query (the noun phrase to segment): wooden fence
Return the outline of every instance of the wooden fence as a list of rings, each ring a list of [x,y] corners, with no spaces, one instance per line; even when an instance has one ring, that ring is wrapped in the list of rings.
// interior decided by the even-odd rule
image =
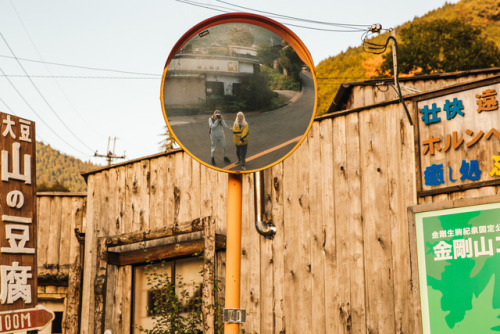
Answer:
[[[85,233],[86,199],[86,194],[78,193],[47,193],[37,193],[38,230],[37,235],[37,251],[39,294],[39,302],[44,303],[44,295],[50,301],[54,294],[50,292],[65,292],[57,294],[63,298],[64,308],[63,327],[66,333],[78,333],[80,306],[83,245],[83,239],[78,238]]]
[[[407,222],[406,211],[408,206],[416,204],[415,192],[413,134],[403,110],[396,104],[315,122],[307,139],[289,159],[265,172],[266,210],[279,229],[274,241],[261,238],[254,229],[253,175],[244,175],[243,180],[242,284],[241,304],[248,312],[247,322],[243,327],[246,332],[269,333],[287,333],[310,332],[319,333],[368,332],[372,333],[415,332],[420,323],[411,294]],[[94,283],[96,260],[93,254],[99,237],[172,225],[204,216],[216,217],[218,233],[224,234],[227,176],[199,165],[182,151],[171,154],[153,157],[87,175],[89,189],[82,322],[82,333],[91,333],[94,322]],[[124,333],[129,330],[131,272],[127,265],[118,269],[122,278],[113,296],[116,317],[110,318],[114,331]],[[218,270],[223,273],[223,264],[220,260]]]
[[[416,176],[415,134],[401,105],[397,103],[388,104],[342,112],[316,120],[309,135],[296,152],[285,161],[264,172],[266,211],[278,228],[275,240],[267,240],[258,235],[254,227],[253,175],[245,174],[243,179],[241,306],[247,309],[247,321],[242,327],[246,333],[421,333],[420,303],[412,274],[407,209],[414,205],[457,198],[469,198],[500,193],[500,187],[489,187],[417,199]],[[216,233],[225,234],[227,190],[227,175],[213,171],[199,164],[181,150],[103,169],[88,174],[88,201],[82,322],[82,333],[93,333],[95,322],[96,264],[98,260],[95,253],[99,238],[150,229],[169,228],[202,217],[213,216]],[[127,333],[130,329],[131,299],[131,266],[115,267],[117,280],[107,293],[113,304],[113,315],[106,315],[105,327],[117,333]],[[222,276],[224,270],[224,255],[219,253],[216,260],[217,270]],[[417,118],[417,111],[408,103],[413,119]]]

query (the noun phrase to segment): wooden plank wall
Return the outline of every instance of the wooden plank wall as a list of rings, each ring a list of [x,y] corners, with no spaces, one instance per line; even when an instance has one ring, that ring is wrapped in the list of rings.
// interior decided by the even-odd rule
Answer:
[[[372,104],[379,103],[392,100],[397,98],[395,90],[391,87],[383,85],[381,86],[364,86],[361,85],[353,87],[346,108],[347,109],[353,109],[368,106]],[[447,87],[453,85],[478,80],[496,75],[500,72],[494,72],[490,73],[484,73],[472,74],[459,77],[442,79],[429,79],[404,82],[400,82],[400,84],[423,92],[428,92]],[[413,93],[402,89],[403,95],[412,95]]]
[[[246,307],[248,314],[247,322],[243,327],[247,333],[419,333],[420,320],[413,310],[418,302],[409,298],[412,294],[408,236],[407,207],[416,204],[414,169],[413,131],[402,108],[396,104],[315,122],[307,139],[295,153],[282,163],[265,172],[267,206],[279,231],[273,241],[257,238],[251,214],[244,213],[243,241],[242,272],[242,307]],[[244,182],[244,192],[251,190],[251,184]]]
[[[201,217],[212,216],[216,222],[216,233],[225,234],[225,223],[227,188],[227,175],[203,167],[182,151],[174,154],[164,155],[150,159],[146,159],[104,170],[88,176],[88,223],[85,247],[85,263],[82,308],[82,333],[93,333],[100,330],[94,328],[96,261],[97,238],[150,229],[155,229],[182,224]],[[130,329],[132,276],[132,266],[117,267],[108,265],[107,290],[105,303],[105,329],[110,329],[114,333],[128,333]],[[223,261],[224,257],[218,256],[218,262]]]
[[[420,318],[414,311],[418,306],[412,296],[408,233],[407,207],[416,204],[414,137],[403,108],[396,104],[385,106],[315,122],[309,135],[297,151],[283,162],[264,172],[267,212],[279,230],[273,241],[259,237],[254,227],[253,176],[246,174],[243,178],[243,204],[241,306],[247,309],[247,323],[241,327],[248,333],[420,333]],[[217,233],[225,234],[227,183],[227,175],[203,167],[182,151],[107,169],[88,176],[88,223],[86,243],[82,323],[82,333],[93,333],[93,324],[95,259],[93,255],[98,237],[175,224],[211,214],[218,222]],[[106,328],[118,333],[129,333],[131,269],[126,266],[108,271],[108,299],[106,303]],[[224,256],[217,256],[217,273],[224,273]]]
[[[453,192],[445,194],[441,194],[432,196],[427,196],[419,198],[418,204],[436,203],[453,200],[462,199],[475,198],[488,196],[500,194],[500,186],[489,186],[475,189],[471,189],[463,191]]]
[[[38,277],[48,284],[52,281],[56,285],[66,281],[68,285],[65,303],[65,313],[63,321],[63,327],[66,333],[77,333],[78,327],[79,310],[81,287],[81,277],[82,269],[80,244],[75,234],[75,228],[84,233],[85,227],[86,201],[86,194],[64,193],[38,193],[37,198],[38,214],[37,251]]]

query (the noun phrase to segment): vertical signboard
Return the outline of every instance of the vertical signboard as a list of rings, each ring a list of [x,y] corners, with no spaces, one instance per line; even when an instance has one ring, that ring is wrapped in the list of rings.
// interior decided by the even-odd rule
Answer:
[[[32,308],[36,303],[37,276],[36,263],[36,196],[35,192],[36,176],[35,157],[36,147],[34,122],[4,113],[0,113],[1,122],[0,139],[0,227],[0,311]]]
[[[424,95],[417,101],[418,113],[419,145],[418,150],[421,170],[420,181],[421,185],[419,195],[424,196],[461,189],[467,189],[490,185],[500,184],[500,109],[498,101],[500,89],[500,77]]]
[[[444,334],[496,333],[500,331],[500,203],[493,203],[443,210],[415,213],[415,221],[423,329],[423,333]]]

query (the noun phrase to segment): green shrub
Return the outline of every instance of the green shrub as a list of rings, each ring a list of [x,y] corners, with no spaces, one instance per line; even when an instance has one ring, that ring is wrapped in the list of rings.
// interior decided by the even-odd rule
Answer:
[[[292,90],[299,91],[301,90],[301,86],[300,82],[292,79],[292,78],[279,73],[279,72],[266,66],[261,66],[261,71],[267,78],[269,85],[270,89],[275,90]]]

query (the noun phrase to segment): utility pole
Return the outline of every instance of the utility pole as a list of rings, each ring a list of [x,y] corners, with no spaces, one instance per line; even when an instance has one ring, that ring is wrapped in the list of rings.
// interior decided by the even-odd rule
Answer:
[[[116,140],[118,138],[114,137],[113,149],[114,150],[110,151],[110,145],[111,137],[108,137],[108,143],[107,150],[107,154],[103,155],[104,154],[98,154],[97,149],[94,155],[96,157],[102,157],[106,158],[109,167],[111,165],[112,159],[124,159],[125,157],[125,152],[122,156],[118,156],[113,152],[115,152]]]
[[[394,83],[395,87],[399,87],[398,76],[398,67],[397,48],[395,44],[396,42],[396,33],[395,29],[391,29],[391,35],[393,42],[392,55],[393,61],[393,65]],[[401,94],[401,92],[400,91],[396,91],[398,96],[399,99]]]
[[[404,100],[399,82],[398,62],[397,53],[397,46],[396,33],[395,29],[391,29],[391,36],[387,40],[391,39],[392,41],[393,71],[395,88],[397,89],[397,94],[404,108],[409,121],[410,125],[413,126],[413,122]]]
[[[368,50],[373,53],[378,54],[384,53],[390,40],[392,43],[392,57],[393,61],[394,87],[397,95],[400,101],[404,108],[409,121],[410,125],[413,126],[413,122],[404,100],[399,82],[398,62],[397,51],[397,46],[396,33],[395,29],[390,29],[391,35],[386,40],[385,44],[378,44],[367,42],[364,38],[363,42],[368,44]],[[379,24],[373,24],[368,31],[374,33],[380,33],[383,27]]]

